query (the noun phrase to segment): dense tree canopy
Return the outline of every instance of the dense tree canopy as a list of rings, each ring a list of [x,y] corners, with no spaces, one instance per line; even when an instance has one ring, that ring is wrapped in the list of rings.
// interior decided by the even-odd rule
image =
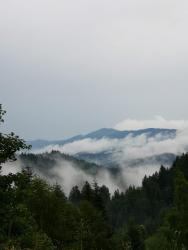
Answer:
[[[9,134],[4,134],[0,132],[0,166],[1,168],[1,164],[4,163],[9,160],[16,160],[15,155],[16,152],[22,149],[28,149],[31,147],[27,145],[26,144],[24,140],[19,138],[20,137],[16,135],[12,132]],[[2,105],[0,103],[0,126],[4,121],[3,116],[5,115],[6,111],[2,109]]]

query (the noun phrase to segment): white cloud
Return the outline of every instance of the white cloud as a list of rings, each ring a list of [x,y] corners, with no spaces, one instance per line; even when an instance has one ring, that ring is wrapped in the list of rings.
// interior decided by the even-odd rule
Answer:
[[[21,168],[21,163],[18,159],[17,161],[11,162],[7,162],[3,164],[2,165],[2,170],[1,168],[2,174],[3,175],[8,175],[10,173],[16,173],[20,171],[21,171],[22,167]]]
[[[124,189],[126,185],[141,185],[142,179],[145,175],[151,175],[160,168],[160,164],[153,160],[148,163],[147,158],[168,153],[179,155],[188,151],[188,134],[187,121],[178,121],[174,120],[168,121],[160,117],[153,120],[141,121],[137,121],[135,120],[129,124],[131,129],[141,126],[144,128],[148,126],[154,127],[154,123],[161,128],[178,128],[177,132],[175,137],[169,138],[160,134],[154,137],[149,137],[145,134],[135,137],[129,136],[124,139],[110,139],[104,138],[100,140],[90,139],[86,139],[67,144],[63,146],[55,145],[51,145],[40,150],[40,153],[45,152],[50,152],[53,150],[57,150],[64,153],[73,155],[79,153],[98,153],[106,151],[112,153],[112,159],[116,161],[121,167],[121,175],[116,179],[111,176],[108,170],[103,170],[103,169],[96,174],[96,178],[99,184],[100,185],[104,184],[108,186],[112,192],[118,188],[120,189]],[[73,185],[77,185],[82,186],[86,180],[92,183],[94,177],[67,161],[59,161],[57,158],[57,163],[55,167],[49,171],[50,176],[55,176],[47,180],[53,183],[58,182],[63,186],[65,192],[68,193]],[[21,171],[21,164],[19,161],[15,163],[8,163],[3,166],[3,174],[7,174],[9,172]],[[141,160],[136,166],[132,165],[132,161]],[[37,173],[46,178],[41,172]]]
[[[119,159],[119,163],[123,160],[128,161],[136,159],[143,158],[166,153],[172,153],[176,155],[181,153],[186,152],[188,145],[188,129],[177,130],[175,137],[171,138],[159,134],[154,137],[147,137],[147,134],[143,134],[135,137],[129,136],[123,139],[112,139],[104,138],[99,140],[93,139],[87,139],[81,140],[66,144],[62,146],[58,145],[50,145],[40,150],[36,151],[36,153],[49,152],[56,150],[68,154],[72,155],[82,153],[87,153],[94,154],[104,152],[111,152],[114,158]],[[186,125],[180,122],[178,127],[182,127]],[[148,124],[147,121],[143,123]]]
[[[130,119],[126,119],[121,122],[117,124],[116,123],[115,129],[120,130],[135,130],[149,128],[162,128],[175,129],[179,129],[177,130],[188,128],[188,120],[167,120],[164,118],[160,116],[155,116],[153,119],[149,120],[144,120]]]
[[[146,174],[146,176],[150,176],[154,173],[159,171],[160,166],[158,165],[152,164],[154,165],[139,165],[139,167],[128,167],[125,169],[123,169],[122,174],[124,180],[127,185],[128,186],[133,185],[137,186],[141,186],[142,182],[143,179]]]
[[[50,145],[38,150],[33,150],[34,153],[37,153],[50,152],[53,150],[62,152],[63,153],[73,155],[71,154],[84,153],[101,153],[99,152],[108,150],[109,151],[115,147],[112,145],[112,141],[108,139],[104,139],[106,138],[99,140],[91,139],[87,138],[89,139],[85,139],[77,141],[70,143],[65,144],[64,146],[56,145]],[[114,142],[113,144],[118,143],[118,140],[114,140]]]
[[[97,170],[95,174],[92,174],[79,168],[75,164],[65,160],[54,159],[56,160],[56,165],[51,168],[48,172],[44,172],[37,169],[37,166],[33,166],[34,172],[36,174],[47,181],[52,185],[56,184],[57,183],[62,186],[64,192],[68,195],[73,186],[77,185],[79,188],[83,188],[82,187],[87,180],[90,184],[93,184],[95,180],[100,186],[105,185],[108,187],[111,193],[118,189],[122,189],[128,186],[124,183],[124,179],[119,176],[115,178],[111,175],[108,169],[102,169],[98,171]]]
[[[53,149],[65,153],[69,154],[86,153],[99,153],[105,151],[112,153],[112,159],[120,165],[122,173],[123,184],[124,183],[131,185],[140,185],[145,174],[146,175],[151,175],[160,168],[160,162],[156,163],[155,156],[164,154],[168,153],[176,155],[179,155],[188,151],[188,129],[177,130],[176,136],[172,138],[163,137],[162,134],[155,136],[157,137],[148,138],[146,134],[141,135],[136,137],[128,136],[127,138],[118,140],[119,139],[106,139],[104,138],[100,140],[86,139],[75,142],[62,146],[57,145],[53,146],[53,145],[43,149],[43,152],[47,151],[49,152]],[[106,184],[110,185],[110,183],[117,187],[117,182],[116,182],[110,178],[105,178],[105,176],[108,177],[108,172],[99,174],[99,179],[101,183],[103,182]],[[186,126],[186,121],[171,121],[167,124],[173,126],[176,124],[177,127],[182,128]],[[79,176],[80,175],[86,178],[85,174],[80,172],[80,173],[77,172],[75,176]],[[57,172],[65,171],[61,167],[56,169]],[[165,120],[159,119],[162,123],[167,125]],[[148,124],[148,121],[143,121],[143,124]],[[131,163],[138,160],[136,165]],[[148,160],[149,156],[151,159],[148,164]],[[71,167],[69,172],[72,173]],[[76,177],[69,177],[74,179]],[[154,121],[150,121],[150,125],[151,123]],[[139,165],[139,159],[141,162]],[[110,189],[114,190],[113,188]]]

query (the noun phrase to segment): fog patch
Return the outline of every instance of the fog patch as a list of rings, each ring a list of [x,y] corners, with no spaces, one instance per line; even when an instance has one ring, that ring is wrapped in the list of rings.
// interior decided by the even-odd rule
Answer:
[[[116,178],[106,169],[107,170],[103,169],[98,170],[95,174],[88,173],[88,172],[82,169],[78,168],[78,166],[77,165],[65,160],[57,160],[57,164],[46,172],[43,172],[35,167],[34,169],[34,173],[47,181],[52,185],[56,184],[57,183],[62,186],[62,187],[67,196],[74,185],[75,186],[76,185],[81,189],[86,181],[87,181],[91,184],[97,181],[98,185],[106,185],[109,189],[111,193],[118,189],[122,190],[126,188],[126,183],[125,185],[124,181],[121,176],[116,176]]]
[[[93,139],[87,138],[89,139],[85,139],[66,144],[62,146],[60,145],[50,145],[41,149],[33,151],[36,153],[39,153],[50,152],[53,150],[58,151],[62,153],[73,155],[79,153],[83,152],[92,153],[99,153],[99,152],[108,150],[108,151],[113,148],[112,142],[113,141],[109,139],[101,139],[99,140]],[[118,143],[118,140],[113,140],[114,141],[113,143]]]
[[[160,165],[141,165],[137,167],[126,167],[122,172],[123,178],[127,185],[128,186],[133,186],[131,185],[137,186],[137,187],[142,185],[142,181],[145,175],[146,176],[150,176],[156,172],[158,172],[160,168]]]
[[[3,175],[7,175],[11,173],[16,174],[16,173],[21,171],[22,170],[21,163],[18,159],[17,161],[11,162],[7,162],[3,164],[2,165],[1,174]]]

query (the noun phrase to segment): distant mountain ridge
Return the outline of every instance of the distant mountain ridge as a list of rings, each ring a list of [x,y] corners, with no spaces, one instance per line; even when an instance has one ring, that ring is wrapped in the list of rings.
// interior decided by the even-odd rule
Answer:
[[[121,131],[110,128],[103,128],[96,131],[89,133],[85,135],[77,135],[73,137],[63,140],[39,140],[41,139],[28,141],[28,144],[32,145],[33,150],[34,149],[40,149],[46,147],[50,145],[63,145],[77,141],[85,139],[92,139],[99,140],[104,138],[109,139],[123,139],[129,136],[136,137],[136,136],[140,136],[145,134],[148,138],[154,137],[158,135],[162,135],[165,138],[174,138],[176,135],[177,130],[175,129],[152,128],[141,129],[137,130],[129,130]]]

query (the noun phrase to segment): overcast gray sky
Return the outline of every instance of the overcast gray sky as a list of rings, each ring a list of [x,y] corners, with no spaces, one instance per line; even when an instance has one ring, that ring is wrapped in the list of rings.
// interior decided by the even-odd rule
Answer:
[[[188,90],[188,0],[54,0],[0,0],[0,100],[8,112],[6,119],[6,130],[13,130],[26,139],[39,138],[54,139],[67,137],[75,134],[87,132],[102,127],[114,127],[117,123],[129,118],[140,119],[151,119],[155,115],[159,115],[167,119],[188,119],[188,100],[187,96]]]

